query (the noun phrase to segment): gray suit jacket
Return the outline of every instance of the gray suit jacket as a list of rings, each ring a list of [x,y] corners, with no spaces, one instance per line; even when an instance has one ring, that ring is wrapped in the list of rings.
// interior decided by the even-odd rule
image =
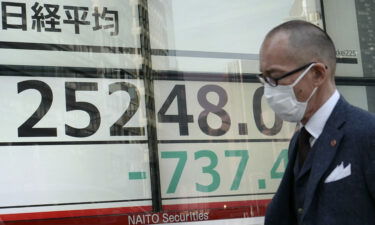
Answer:
[[[349,104],[341,97],[335,107],[324,128],[322,133],[316,141],[312,149],[315,153],[305,195],[305,200],[302,215],[302,225],[375,225],[375,116],[370,113],[353,106]],[[293,169],[296,158],[296,141],[298,134],[297,132],[291,140],[289,148],[289,162],[285,171],[284,176],[278,189],[266,212],[265,225],[291,225],[296,224],[296,217],[293,202]],[[350,165],[350,175],[336,181],[330,182],[325,182],[327,178],[337,166],[343,163],[345,168]]]

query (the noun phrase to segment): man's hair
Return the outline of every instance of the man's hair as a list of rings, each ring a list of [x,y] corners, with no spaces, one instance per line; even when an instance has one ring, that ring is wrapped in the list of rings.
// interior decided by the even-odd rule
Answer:
[[[334,44],[332,40],[325,31],[317,26],[305,21],[299,20],[292,20],[279,25],[271,30],[266,36],[266,40],[276,35],[280,32],[285,32],[285,34],[289,35],[289,47],[291,47],[292,56],[297,62],[304,63],[309,63],[312,59],[316,59],[324,63],[329,67],[332,72],[332,79],[336,68],[336,52]]]

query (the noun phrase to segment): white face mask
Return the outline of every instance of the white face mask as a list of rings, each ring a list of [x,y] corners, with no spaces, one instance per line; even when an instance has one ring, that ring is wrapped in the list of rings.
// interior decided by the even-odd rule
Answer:
[[[297,122],[301,121],[305,113],[307,106],[307,104],[311,98],[315,93],[318,87],[315,87],[308,99],[304,102],[299,102],[296,97],[293,88],[307,73],[311,68],[315,64],[313,63],[300,75],[298,79],[296,79],[294,83],[290,85],[279,85],[275,87],[271,87],[269,84],[265,84],[264,95],[268,103],[275,113],[283,120],[291,122]]]

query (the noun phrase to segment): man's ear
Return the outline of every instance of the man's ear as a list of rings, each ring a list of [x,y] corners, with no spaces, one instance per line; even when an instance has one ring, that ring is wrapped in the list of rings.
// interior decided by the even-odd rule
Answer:
[[[314,86],[319,86],[323,83],[328,79],[329,79],[328,74],[328,69],[326,65],[322,63],[316,63],[313,68],[313,73],[314,71],[313,78],[313,82]]]

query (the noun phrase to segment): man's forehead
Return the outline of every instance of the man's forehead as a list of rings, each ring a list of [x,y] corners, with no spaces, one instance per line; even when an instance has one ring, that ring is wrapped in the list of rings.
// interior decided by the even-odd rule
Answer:
[[[277,66],[280,65],[293,64],[293,51],[290,47],[289,42],[289,36],[283,32],[279,32],[267,38],[266,38],[261,47],[260,52],[259,61],[260,65],[260,69],[263,73],[266,70],[282,70],[282,67]]]
[[[284,32],[279,32],[277,33],[272,35],[266,38],[263,43],[261,47],[261,52],[269,50],[278,49],[288,49],[289,47],[289,35]]]

